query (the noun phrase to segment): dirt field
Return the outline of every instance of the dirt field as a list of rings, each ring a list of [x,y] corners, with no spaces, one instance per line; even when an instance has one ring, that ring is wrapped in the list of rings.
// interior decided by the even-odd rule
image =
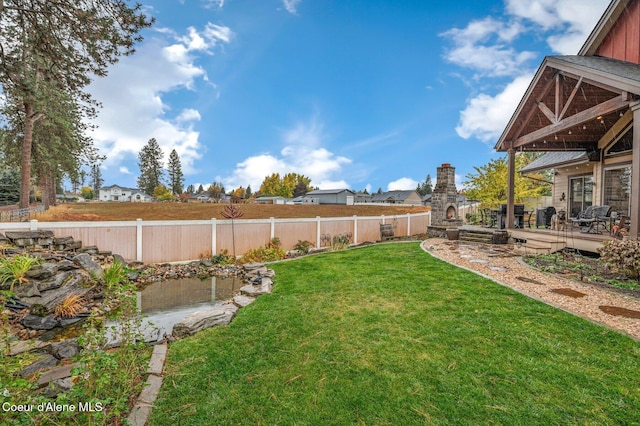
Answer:
[[[69,221],[127,221],[139,218],[145,220],[205,220],[213,218],[224,219],[221,213],[225,206],[221,204],[181,203],[115,203],[93,202],[91,203],[75,203],[63,204],[53,207],[49,211],[39,214],[33,218],[42,221],[64,222]],[[406,206],[381,206],[359,205],[355,206],[325,205],[320,206],[304,205],[277,205],[235,204],[244,214],[241,219],[292,218],[334,217],[396,215],[429,211],[430,207]]]

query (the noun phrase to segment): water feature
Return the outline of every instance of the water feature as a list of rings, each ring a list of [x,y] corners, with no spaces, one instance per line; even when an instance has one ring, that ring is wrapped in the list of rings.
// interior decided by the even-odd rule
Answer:
[[[174,324],[194,312],[207,309],[231,299],[236,295],[243,284],[241,278],[235,277],[211,277],[210,279],[186,278],[169,280],[152,283],[137,294],[137,307],[145,317],[144,322],[150,322],[159,328],[163,328],[169,333]]]
[[[161,340],[166,333],[171,333],[174,325],[194,312],[209,309],[233,298],[243,285],[241,277],[213,277],[202,280],[198,278],[189,278],[171,279],[152,283],[137,293],[137,307],[143,316],[141,331],[147,341]],[[114,343],[113,333],[109,333],[108,340]],[[115,322],[107,320],[106,326],[114,326]]]

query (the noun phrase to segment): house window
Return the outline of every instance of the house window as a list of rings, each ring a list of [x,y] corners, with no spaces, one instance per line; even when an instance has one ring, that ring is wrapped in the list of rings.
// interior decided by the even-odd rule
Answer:
[[[603,204],[612,206],[612,211],[625,215],[629,215],[630,211],[631,172],[631,165],[626,165],[621,167],[605,169],[604,174]]]
[[[593,201],[593,176],[581,176],[570,178],[570,188],[569,192],[570,196],[570,216],[575,217],[581,211],[592,205]]]

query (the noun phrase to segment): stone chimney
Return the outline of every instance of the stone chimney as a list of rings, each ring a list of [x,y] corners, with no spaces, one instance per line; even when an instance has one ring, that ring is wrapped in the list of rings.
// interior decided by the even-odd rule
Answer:
[[[443,163],[437,170],[437,182],[432,192],[431,203],[431,227],[453,228],[462,225],[462,220],[458,218],[458,196],[455,181],[455,168],[448,163]]]

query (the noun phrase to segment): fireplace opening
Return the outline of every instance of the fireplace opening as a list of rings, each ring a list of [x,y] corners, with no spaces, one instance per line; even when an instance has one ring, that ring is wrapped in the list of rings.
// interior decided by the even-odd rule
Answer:
[[[446,219],[448,220],[455,219],[456,217],[456,210],[454,206],[449,206],[446,210]]]

